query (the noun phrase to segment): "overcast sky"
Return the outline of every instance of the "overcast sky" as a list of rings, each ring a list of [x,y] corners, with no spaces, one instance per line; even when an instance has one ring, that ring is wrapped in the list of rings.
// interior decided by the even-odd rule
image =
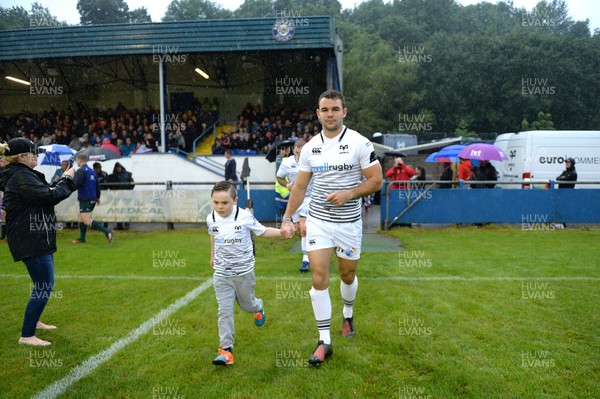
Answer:
[[[70,24],[79,24],[79,14],[76,7],[77,0],[2,0],[1,6],[8,9],[14,5],[19,5],[27,10],[31,10],[31,4],[36,1],[49,9],[52,15],[56,16],[59,21],[65,21]],[[600,0],[566,0],[569,10],[570,16],[575,20],[581,20],[590,19],[590,27],[592,31],[596,28],[600,28]],[[154,22],[158,22],[162,19],[170,1],[168,0],[151,1],[145,0],[125,0],[131,10],[142,7],[146,7]],[[538,2],[538,0],[513,0],[514,6],[519,8],[523,7],[530,11]],[[226,8],[233,10],[237,9],[245,0],[237,0],[217,1],[215,2],[221,4]],[[356,5],[362,3],[362,0],[341,0],[342,8],[352,8]],[[481,2],[481,0],[456,0],[463,5],[469,5]],[[495,4],[496,0],[482,0]]]

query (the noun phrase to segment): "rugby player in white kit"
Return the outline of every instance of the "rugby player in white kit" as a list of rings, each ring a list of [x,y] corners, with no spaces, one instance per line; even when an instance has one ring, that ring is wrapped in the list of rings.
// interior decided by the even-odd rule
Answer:
[[[358,286],[356,270],[361,250],[362,234],[361,197],[381,190],[383,179],[382,168],[375,154],[372,143],[359,133],[346,127],[343,123],[347,111],[342,93],[335,90],[328,90],[319,97],[317,113],[322,126],[321,133],[313,137],[302,149],[299,161],[298,172],[283,219],[281,228],[286,238],[292,237],[296,229],[291,219],[303,201],[307,187],[312,177],[313,183],[307,226],[308,255],[312,273],[312,285],[310,296],[319,334],[317,348],[309,359],[309,364],[318,365],[333,353],[330,330],[332,309],[329,291],[329,267],[332,256],[336,255],[341,282],[341,295],[344,301],[343,313],[342,336],[349,338],[355,336],[353,306]],[[360,182],[363,175],[367,179]]]

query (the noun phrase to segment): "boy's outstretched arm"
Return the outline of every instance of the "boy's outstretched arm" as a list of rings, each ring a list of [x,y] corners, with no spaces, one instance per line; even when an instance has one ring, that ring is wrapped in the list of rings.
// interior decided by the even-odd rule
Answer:
[[[275,228],[267,227],[265,231],[261,236],[262,237],[268,238],[279,237],[283,237],[283,235],[281,231],[281,229]]]

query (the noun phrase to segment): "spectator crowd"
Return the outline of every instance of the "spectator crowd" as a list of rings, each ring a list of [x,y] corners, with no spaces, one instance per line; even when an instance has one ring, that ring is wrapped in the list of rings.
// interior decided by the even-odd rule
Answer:
[[[321,126],[313,109],[308,108],[299,108],[295,109],[285,108],[274,110],[263,110],[260,105],[247,104],[238,117],[236,125],[222,132],[220,136],[216,138],[212,147],[212,154],[224,154],[226,150],[231,150],[234,155],[238,153],[251,154],[266,154],[274,146],[284,141],[296,141],[301,138],[307,142],[315,135],[321,131]]]
[[[0,117],[0,139],[5,142],[14,137],[26,137],[38,145],[60,144],[67,145],[77,151],[88,146],[100,146],[106,138],[118,148],[123,156],[127,156],[134,152],[157,152],[160,141],[159,112],[151,108],[146,110],[128,109],[120,102],[116,107],[103,110],[97,109],[89,109],[78,103],[75,109],[57,110],[52,108],[39,114],[27,111],[22,111],[16,115]],[[212,103],[205,97],[203,104],[196,100],[192,108],[181,112],[173,112],[167,115],[165,127],[167,136],[166,149],[178,148],[187,152],[191,151],[193,140],[218,118],[218,101],[215,97]]]

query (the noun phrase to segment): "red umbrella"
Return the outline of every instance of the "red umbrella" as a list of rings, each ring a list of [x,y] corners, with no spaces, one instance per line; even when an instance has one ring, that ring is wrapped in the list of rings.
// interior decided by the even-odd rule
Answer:
[[[105,148],[115,152],[120,158],[122,155],[120,151],[117,147],[112,144],[111,145],[110,139],[106,138],[102,140],[101,148]]]

